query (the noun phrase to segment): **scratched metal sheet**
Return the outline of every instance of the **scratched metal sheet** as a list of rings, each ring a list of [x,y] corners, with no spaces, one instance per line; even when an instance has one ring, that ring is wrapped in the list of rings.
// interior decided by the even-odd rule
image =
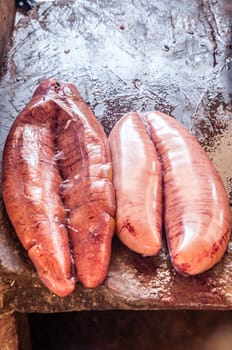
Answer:
[[[232,108],[230,19],[232,14],[232,6],[229,0],[172,0],[145,0],[105,1],[80,0],[76,1],[48,1],[41,3],[27,15],[18,14],[11,48],[7,59],[6,70],[0,81],[0,149],[1,155],[6,136],[13,121],[28,101],[39,82],[52,76],[62,81],[69,81],[75,84],[102,124],[107,134],[122,115],[130,110],[147,111],[154,108],[169,113],[186,126],[198,139],[211,158],[221,175],[231,201],[232,197]],[[211,270],[196,277],[186,278],[177,274],[171,266],[165,244],[157,257],[143,258],[129,251],[115,238],[113,244],[113,253],[108,276],[104,284],[95,290],[85,290],[79,283],[73,295],[61,300],[46,290],[38,280],[31,264],[16,238],[1,203],[0,220],[0,273],[5,284],[2,303],[4,309],[15,309],[21,311],[66,311],[70,310],[122,308],[127,309],[189,308],[194,309],[232,309],[232,242],[221,262]]]

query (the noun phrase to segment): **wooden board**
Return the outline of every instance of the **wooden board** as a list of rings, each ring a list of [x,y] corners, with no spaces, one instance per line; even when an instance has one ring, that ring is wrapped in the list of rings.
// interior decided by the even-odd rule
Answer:
[[[4,1],[6,0],[0,0],[0,73],[4,65],[6,52],[9,45],[11,34],[14,26],[15,12],[15,1],[13,0]]]
[[[15,28],[13,44],[8,56],[7,70],[0,82],[0,149],[2,154],[5,138],[14,119],[28,101],[39,82],[48,77],[55,77],[59,80],[72,82],[76,85],[108,133],[119,118],[130,110],[147,111],[154,108],[169,113],[185,125],[199,140],[220,172],[231,200],[232,196],[232,138],[230,24],[231,6],[229,1],[178,1],[158,0],[154,2],[148,0],[104,1],[68,1],[44,2],[27,16],[20,15]],[[0,275],[2,279],[0,306],[3,310],[16,310],[26,312],[50,312],[97,309],[232,309],[232,242],[221,262],[211,270],[198,276],[186,278],[177,274],[171,266],[165,242],[160,255],[150,258],[144,258],[128,250],[114,237],[113,252],[108,277],[103,285],[93,290],[87,290],[79,284],[72,296],[62,299],[54,296],[40,283],[32,266],[16,237],[1,201],[0,218]]]

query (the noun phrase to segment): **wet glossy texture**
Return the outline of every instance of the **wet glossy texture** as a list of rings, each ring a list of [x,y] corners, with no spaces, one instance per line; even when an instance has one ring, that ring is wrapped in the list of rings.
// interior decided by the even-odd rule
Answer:
[[[71,263],[72,259],[70,247],[73,249],[78,278],[88,287],[95,287],[103,281],[107,273],[111,251],[111,242],[114,229],[114,222],[113,217],[115,208],[113,187],[111,181],[112,172],[108,144],[103,130],[72,84],[59,85],[53,78],[40,84],[30,102],[17,118],[10,132],[4,149],[2,185],[3,196],[7,211],[19,238],[37,269],[40,278],[50,290],[60,296],[64,296],[70,293],[74,288],[74,278]]]
[[[54,292],[63,297],[73,291],[75,282],[71,274],[71,258],[67,231],[65,227],[66,213],[59,193],[62,180],[55,161],[56,146],[55,141],[55,120],[57,108],[54,102],[50,101],[49,97],[43,94],[42,89],[38,89],[33,98],[16,120],[10,132],[4,149],[3,162],[2,188],[4,201],[10,218],[14,226],[18,236],[36,267],[41,280]],[[47,90],[52,89],[51,85],[46,83]]]
[[[147,111],[155,109],[170,114],[187,127],[198,139],[219,171],[231,202],[232,198],[232,155],[231,64],[231,17],[232,9],[230,0],[189,1],[183,0],[148,0],[102,1],[82,0],[74,1],[58,0],[53,2],[43,2],[26,16],[17,15],[16,25],[12,46],[7,59],[5,73],[0,80],[0,146],[1,150],[13,121],[28,102],[36,86],[47,77],[54,76],[59,80],[74,83],[97,117],[108,134],[117,121],[128,111]],[[112,257],[106,282],[98,289],[85,289],[79,282],[70,297],[61,299],[52,295],[39,281],[27,256],[18,241],[0,200],[0,270],[4,285],[3,308],[25,311],[58,311],[112,308],[130,309],[185,308],[225,309],[232,308],[232,246],[230,241],[226,254],[214,268],[195,277],[184,277],[177,273],[171,265],[167,249],[164,241],[160,254],[154,257],[143,258],[130,251],[115,237],[113,242]]]
[[[138,114],[134,113],[129,113],[121,118],[112,131],[109,137],[113,166],[113,181],[116,192],[116,197],[117,205],[116,216],[117,232],[119,237],[126,246],[138,253],[146,255],[154,255],[158,253],[161,247],[162,212],[161,193],[161,168],[156,151],[152,143],[147,134]]]
[[[61,93],[61,110],[58,115],[58,128],[57,147],[59,151],[58,160],[63,180],[62,187],[62,193],[64,204],[68,211],[68,217],[67,226],[71,239],[78,279],[88,288],[93,288],[99,286],[103,281],[107,275],[111,254],[111,243],[114,232],[115,196],[112,181],[112,167],[109,147],[105,133],[93,114],[75,89],[71,84],[66,84],[63,89],[63,93],[69,97],[67,105],[62,110],[63,102]]]
[[[176,270],[180,273],[194,275],[209,269],[219,261],[226,250],[230,235],[230,227],[231,221],[228,197],[221,179],[217,171],[208,157],[195,138],[179,123],[173,118],[162,113],[156,112],[151,112],[144,115],[145,121],[148,125],[152,139],[157,150],[162,167],[163,174],[164,208],[164,212],[165,228],[171,260]]]

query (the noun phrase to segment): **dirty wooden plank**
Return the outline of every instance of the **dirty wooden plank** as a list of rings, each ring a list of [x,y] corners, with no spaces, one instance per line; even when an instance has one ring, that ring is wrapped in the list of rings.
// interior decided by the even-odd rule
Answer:
[[[0,74],[3,69],[5,61],[5,56],[10,43],[11,34],[14,26],[15,12],[15,0],[7,0],[9,1],[0,0]]]

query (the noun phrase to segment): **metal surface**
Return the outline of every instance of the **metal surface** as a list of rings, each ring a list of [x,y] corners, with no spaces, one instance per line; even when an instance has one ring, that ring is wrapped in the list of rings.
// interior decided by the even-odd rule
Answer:
[[[0,82],[0,148],[2,152],[6,136],[14,119],[29,100],[38,83],[47,77],[55,77],[59,80],[74,83],[97,116],[108,134],[115,123],[124,113],[131,110],[146,111],[154,108],[169,113],[186,126],[198,139],[218,169],[232,202],[232,155],[231,60],[230,21],[232,10],[230,1],[214,0],[149,1],[144,0],[110,1],[47,1],[31,11],[28,16],[19,15],[15,30],[13,44],[8,56],[7,69]],[[232,242],[221,262],[211,270],[198,276],[187,278],[178,275],[171,266],[164,240],[161,254],[152,258],[143,258],[129,251],[115,238],[113,244],[113,253],[108,277],[104,284],[95,290],[86,290],[79,283],[74,294],[62,300],[48,292],[38,280],[32,266],[17,240],[3,207],[0,212],[0,270],[5,286],[1,308],[23,311],[66,311],[70,310],[123,308],[128,309],[186,308],[199,309],[232,309]]]

